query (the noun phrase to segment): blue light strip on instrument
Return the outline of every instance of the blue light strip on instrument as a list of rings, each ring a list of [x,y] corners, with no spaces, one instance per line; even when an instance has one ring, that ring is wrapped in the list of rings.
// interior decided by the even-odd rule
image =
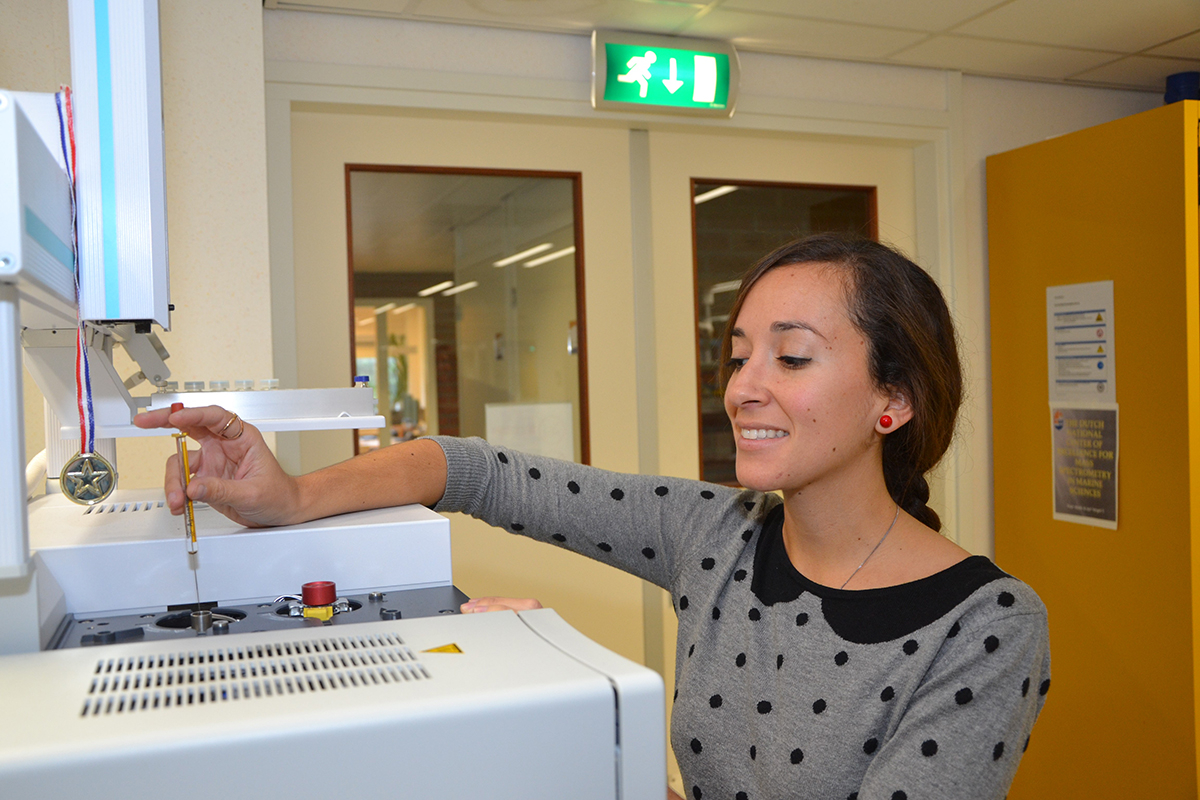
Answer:
[[[63,242],[28,206],[24,206],[25,232],[57,261],[68,270],[74,271],[72,250],[69,244]]]
[[[104,281],[106,319],[120,319],[120,292],[118,266],[116,184],[111,63],[110,24],[107,0],[94,0],[97,64],[98,125],[102,211]]]

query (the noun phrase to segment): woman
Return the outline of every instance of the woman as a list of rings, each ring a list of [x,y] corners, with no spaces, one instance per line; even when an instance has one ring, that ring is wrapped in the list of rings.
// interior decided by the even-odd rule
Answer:
[[[743,280],[723,343],[725,404],[737,443],[737,476],[744,490],[677,479],[617,474],[492,447],[482,441],[439,437],[391,447],[299,478],[286,477],[251,425],[233,439],[230,413],[214,407],[142,415],[139,426],[177,425],[203,441],[203,451],[188,494],[249,525],[290,523],[365,508],[419,502],[446,511],[464,511],[503,528],[574,550],[631,572],[671,591],[679,621],[672,742],[691,798],[1000,798],[1005,796],[1050,682],[1046,610],[1032,589],[941,536],[924,477],[949,446],[961,397],[961,377],[952,325],[942,296],[931,278],[903,256],[877,243],[823,235],[788,244],[763,258]],[[176,464],[167,465],[167,495],[176,514],[184,504]]]

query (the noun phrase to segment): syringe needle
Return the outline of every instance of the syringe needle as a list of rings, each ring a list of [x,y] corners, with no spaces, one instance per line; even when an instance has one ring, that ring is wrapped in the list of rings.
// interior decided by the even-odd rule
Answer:
[[[190,472],[186,442],[187,433],[172,434],[176,441],[177,451],[181,470],[182,486],[185,498],[184,515],[184,527],[185,539],[188,554],[194,554],[198,551],[193,502],[187,495],[187,491],[190,481]]]

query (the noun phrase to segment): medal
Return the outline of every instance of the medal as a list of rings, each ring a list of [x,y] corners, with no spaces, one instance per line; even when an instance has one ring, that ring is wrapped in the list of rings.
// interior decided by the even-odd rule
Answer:
[[[60,474],[60,486],[64,495],[77,504],[90,506],[102,502],[111,494],[116,484],[116,472],[108,461],[96,453],[83,454],[78,453],[65,464]]]

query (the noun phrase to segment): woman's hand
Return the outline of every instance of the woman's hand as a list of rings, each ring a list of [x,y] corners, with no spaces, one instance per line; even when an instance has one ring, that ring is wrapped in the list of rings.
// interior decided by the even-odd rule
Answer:
[[[217,405],[176,411],[161,409],[137,415],[133,423],[140,428],[177,428],[201,444],[200,451],[189,451],[189,463],[193,474],[186,495],[196,501],[203,501],[237,523],[250,527],[286,524],[300,519],[300,494],[297,481],[284,472],[256,428]],[[185,500],[178,454],[167,460],[165,479],[166,499],[172,514],[182,514]]]
[[[464,614],[506,610],[520,611],[544,608],[537,599],[519,599],[500,597],[481,597],[472,599],[460,606],[460,611]]]

